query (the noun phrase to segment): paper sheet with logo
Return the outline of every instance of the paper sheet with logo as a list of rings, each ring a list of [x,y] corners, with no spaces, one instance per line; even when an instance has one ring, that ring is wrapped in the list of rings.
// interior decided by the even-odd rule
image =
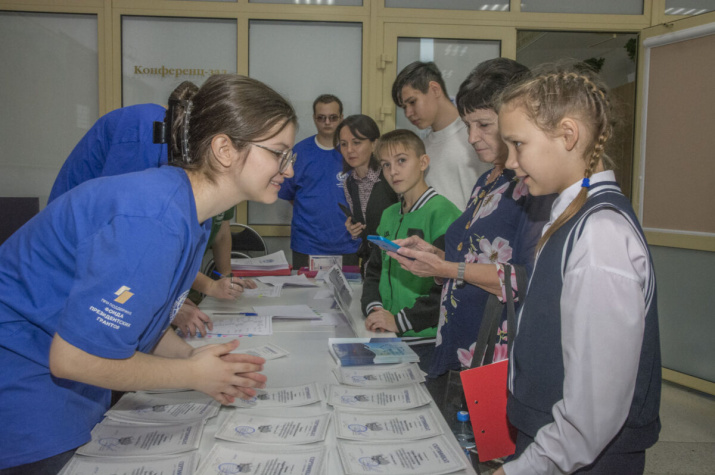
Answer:
[[[409,411],[383,412],[352,412],[337,408],[333,414],[335,422],[335,430],[337,438],[365,441],[419,439],[437,436],[443,433],[435,413],[430,408],[420,408]]]
[[[466,467],[466,459],[462,453],[457,452],[444,436],[433,437],[433,438],[411,441],[369,443],[339,440],[337,443],[338,451],[346,475],[353,475],[369,473],[381,473],[393,475],[437,475],[450,473]]]
[[[237,398],[232,405],[239,407],[251,407],[255,408],[276,407],[289,407],[313,404],[321,401],[321,396],[315,383],[311,383],[300,386],[257,389],[257,396],[246,400]]]
[[[382,387],[392,387],[403,386],[407,384],[418,383],[426,381],[424,375],[416,363],[405,363],[407,364],[367,366],[342,366],[338,367],[333,370],[337,380],[342,384],[352,386],[381,388]]]
[[[198,462],[198,452],[194,452],[174,456],[143,458],[109,457],[92,457],[75,455],[62,470],[59,475],[94,475],[101,474],[124,475],[186,475],[192,473]]]
[[[339,407],[363,410],[395,410],[416,408],[428,404],[432,398],[422,384],[414,384],[396,388],[370,388],[352,387],[341,385],[328,385],[327,390],[327,401],[330,405]]]
[[[293,445],[313,443],[324,441],[331,415],[327,413],[309,416],[301,416],[293,415],[285,417],[254,412],[235,411],[224,422],[218,430],[215,437],[233,442],[265,444],[288,444]]]
[[[91,433],[91,441],[77,449],[76,453],[81,455],[100,456],[143,456],[176,454],[197,449],[204,426],[204,420],[198,420],[190,423],[174,424],[143,424],[118,422],[105,419],[94,427]]]
[[[259,474],[304,475],[314,475],[321,474],[326,455],[326,448],[322,446],[282,447],[272,447],[252,445],[223,443],[217,443],[212,448],[199,467],[196,475],[236,474],[243,473]]]
[[[155,423],[171,423],[204,420],[217,415],[221,404],[205,394],[192,391],[183,393],[159,393],[131,392],[125,393],[119,401],[109,410],[104,414],[109,418],[115,421],[126,422]]]

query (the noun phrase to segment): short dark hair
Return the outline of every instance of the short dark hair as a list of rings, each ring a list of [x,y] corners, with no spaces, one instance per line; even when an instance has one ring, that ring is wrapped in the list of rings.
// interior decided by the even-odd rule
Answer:
[[[330,94],[325,94],[318,96],[315,100],[313,104],[313,113],[315,114],[317,104],[320,103],[325,104],[329,104],[335,101],[339,106],[339,112],[341,116],[343,113],[343,104],[337,96]]]
[[[338,125],[334,133],[333,142],[334,146],[338,148],[342,128],[347,127],[354,136],[362,140],[368,140],[373,143],[380,138],[380,131],[378,126],[372,118],[363,114],[355,114],[347,117]],[[377,171],[380,167],[379,161],[373,152],[370,158],[369,168]],[[343,159],[343,171],[346,172],[353,168]]]
[[[456,99],[457,107],[460,115],[463,116],[479,109],[489,109],[496,110],[495,104],[498,94],[508,86],[518,82],[529,75],[529,68],[513,60],[506,58],[497,58],[480,63],[474,68],[460,86]]]
[[[392,94],[393,102],[399,107],[403,106],[401,95],[402,90],[405,86],[409,86],[423,93],[427,93],[429,87],[429,83],[433,81],[438,83],[446,97],[448,97],[447,89],[440,70],[434,62],[423,62],[417,61],[408,65],[399,73],[392,86]]]
[[[376,143],[374,154],[379,157],[384,150],[393,150],[397,146],[402,146],[404,149],[414,151],[418,157],[426,154],[424,143],[420,137],[412,131],[407,129],[396,129],[381,136]]]

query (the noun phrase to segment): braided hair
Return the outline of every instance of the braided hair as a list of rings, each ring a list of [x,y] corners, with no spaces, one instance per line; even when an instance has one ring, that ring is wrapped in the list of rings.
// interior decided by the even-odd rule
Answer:
[[[507,88],[498,99],[498,108],[508,105],[522,107],[529,119],[540,129],[546,133],[554,132],[563,118],[569,116],[577,118],[587,125],[593,133],[585,149],[589,151],[584,157],[585,166],[583,186],[575,199],[554,222],[540,240],[536,249],[541,248],[551,235],[576,214],[585,203],[588,197],[588,180],[600,164],[606,169],[612,169],[614,164],[604,151],[606,143],[613,133],[612,120],[612,106],[608,96],[608,90],[596,74],[589,70],[582,70],[558,68],[553,70],[535,74],[531,78]]]

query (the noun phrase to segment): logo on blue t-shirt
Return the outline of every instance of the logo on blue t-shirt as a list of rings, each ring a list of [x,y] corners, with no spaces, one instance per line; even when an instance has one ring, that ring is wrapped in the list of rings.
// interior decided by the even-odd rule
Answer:
[[[337,186],[340,188],[344,188],[344,184],[349,174],[341,171],[336,175],[337,181]]]
[[[170,317],[170,322],[173,322],[174,319],[179,310],[183,304],[189,293],[189,290],[187,290],[179,296],[173,304],[172,307]]]
[[[113,300],[118,303],[122,304],[126,303],[134,294],[135,293],[129,292],[130,288],[126,286],[121,286],[115,293],[115,295],[117,295],[117,298]]]

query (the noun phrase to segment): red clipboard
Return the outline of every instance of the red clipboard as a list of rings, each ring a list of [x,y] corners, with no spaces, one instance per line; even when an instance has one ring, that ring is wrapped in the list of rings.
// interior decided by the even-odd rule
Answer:
[[[515,453],[516,429],[509,424],[506,413],[507,397],[507,382],[508,360],[504,360],[499,362],[463,371],[460,375],[475,438],[475,443],[478,454],[479,461],[482,462],[510,455]]]
[[[282,276],[291,275],[292,267],[290,266],[284,269],[264,270],[250,270],[236,269],[232,270],[232,275],[236,277],[250,277],[273,276]]]

